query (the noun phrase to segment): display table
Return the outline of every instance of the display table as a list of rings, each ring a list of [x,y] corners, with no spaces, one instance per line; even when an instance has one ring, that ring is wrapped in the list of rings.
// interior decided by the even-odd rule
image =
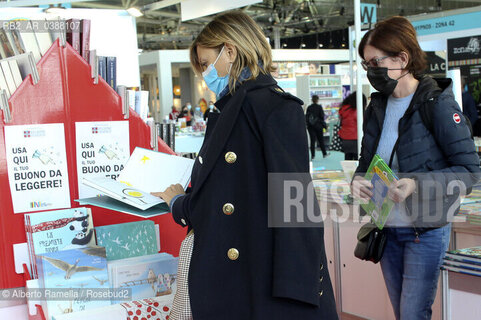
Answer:
[[[188,134],[180,133],[182,134],[176,134],[175,139],[175,152],[180,153],[199,153],[199,152],[204,140],[204,134],[200,134],[196,133]]]

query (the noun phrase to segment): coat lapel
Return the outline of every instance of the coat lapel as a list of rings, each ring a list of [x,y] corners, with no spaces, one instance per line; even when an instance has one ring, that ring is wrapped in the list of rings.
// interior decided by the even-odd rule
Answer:
[[[194,191],[198,190],[203,184],[216,163],[232,131],[246,95],[246,89],[241,86],[229,100],[221,112],[214,129],[211,133],[212,137],[209,145],[205,152],[204,163],[200,170],[198,180],[193,187]]]
[[[278,83],[269,75],[259,74],[257,78],[254,80],[247,81],[241,84],[223,108],[218,119],[214,129],[211,134],[211,141],[205,152],[204,163],[200,170],[198,180],[193,187],[194,192],[200,189],[220,157],[224,147],[230,137],[232,130],[235,125],[240,111],[248,91],[276,85]]]

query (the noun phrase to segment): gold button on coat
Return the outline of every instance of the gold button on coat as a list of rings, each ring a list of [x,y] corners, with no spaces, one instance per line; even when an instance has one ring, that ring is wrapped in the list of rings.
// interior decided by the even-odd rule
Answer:
[[[227,203],[223,205],[223,213],[227,215],[231,215],[234,211],[234,207],[231,203]]]
[[[234,152],[230,152],[230,151],[225,154],[225,159],[227,163],[231,164],[235,162],[236,162],[237,158],[237,156]]]
[[[235,261],[233,260],[237,260],[239,256],[239,251],[237,249],[233,248],[229,249],[227,254],[228,254],[229,259]]]

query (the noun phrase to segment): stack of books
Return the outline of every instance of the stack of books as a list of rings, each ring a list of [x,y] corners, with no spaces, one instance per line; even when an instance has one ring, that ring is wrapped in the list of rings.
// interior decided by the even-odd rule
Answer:
[[[159,130],[158,134],[161,139],[173,150],[175,151],[175,139],[176,127],[175,123],[160,123],[158,127]]]
[[[349,203],[350,188],[348,183],[342,179],[329,179],[328,181],[321,179],[313,180],[313,184],[316,194],[318,201],[323,201],[339,203]]]
[[[344,175],[342,171],[334,170],[315,170],[312,174],[313,184],[314,188],[318,201],[323,201],[339,203],[350,203],[351,199],[350,194],[350,190],[349,185],[346,181]]]
[[[90,209],[80,208],[25,214],[25,225],[33,278],[38,278],[39,288],[47,289],[52,295],[41,303],[47,319],[55,319],[67,313],[105,307],[113,303],[125,302],[124,296],[112,296],[106,299],[86,299],[81,294],[88,293],[82,289],[131,289],[132,299],[137,300],[163,296],[171,303],[176,290],[177,269],[178,259],[167,253],[160,253],[159,234],[153,221],[147,220],[102,226],[94,228]],[[65,299],[66,293],[61,291],[71,292],[72,299]]]
[[[462,199],[462,205],[481,203],[481,184],[477,184],[473,186],[471,192]]]
[[[466,222],[475,225],[481,225],[481,184],[477,184],[472,187],[472,191],[462,199],[460,209],[458,215],[466,217]]]
[[[442,269],[462,273],[478,276],[481,276],[481,246],[476,247],[472,247],[463,249],[452,250],[447,252],[443,262]]]

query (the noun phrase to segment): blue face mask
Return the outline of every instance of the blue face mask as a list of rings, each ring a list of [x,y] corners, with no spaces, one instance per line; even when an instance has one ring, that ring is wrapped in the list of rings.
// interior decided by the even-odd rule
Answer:
[[[222,54],[225,47],[225,45],[221,50],[219,54],[214,63],[209,65],[207,69],[202,73],[203,78],[208,88],[218,96],[229,83],[229,75],[232,64],[231,64],[227,75],[223,77],[219,77],[216,68],[214,66]]]

